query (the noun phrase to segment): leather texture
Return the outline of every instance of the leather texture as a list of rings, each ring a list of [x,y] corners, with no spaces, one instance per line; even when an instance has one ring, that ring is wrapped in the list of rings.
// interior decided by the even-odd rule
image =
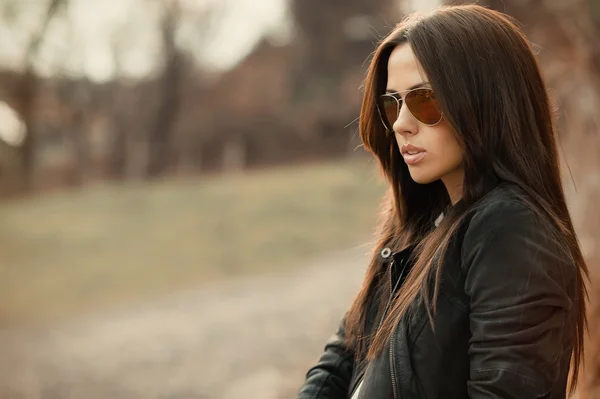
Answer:
[[[404,317],[397,326],[390,342],[391,350],[389,360],[379,359],[360,368],[354,361],[354,353],[344,346],[344,317],[337,331],[327,343],[319,361],[308,372],[297,399],[347,399],[364,376],[359,398],[378,399],[451,399],[566,398],[567,379],[574,337],[567,326],[572,320],[572,299],[576,293],[577,271],[567,251],[554,234],[550,223],[525,206],[506,186],[500,186],[490,192],[468,219],[453,241],[443,261],[442,281],[432,326],[422,299],[415,300],[413,317]],[[390,256],[397,265],[409,260],[411,248]],[[369,383],[374,377],[385,378],[385,383]],[[390,396],[390,386],[395,394]]]

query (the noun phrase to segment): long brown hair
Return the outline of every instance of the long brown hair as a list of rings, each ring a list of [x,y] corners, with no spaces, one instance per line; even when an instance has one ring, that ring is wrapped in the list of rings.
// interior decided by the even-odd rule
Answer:
[[[364,147],[375,156],[390,188],[384,201],[373,254],[363,285],[346,316],[346,341],[365,360],[371,360],[380,354],[400,319],[408,312],[411,304],[421,295],[426,304],[431,322],[435,309],[442,260],[452,237],[485,194],[499,182],[507,182],[527,206],[551,222],[555,232],[578,267],[578,286],[575,294],[572,323],[574,338],[570,391],[574,391],[583,355],[583,342],[586,325],[585,303],[587,296],[585,281],[588,274],[567,207],[563,190],[554,127],[554,115],[537,62],[527,39],[514,20],[507,15],[477,5],[443,6],[428,14],[412,14],[399,23],[387,37],[382,40],[373,55],[365,82],[359,128]],[[393,134],[386,132],[380,120],[376,106],[376,98],[385,91],[387,82],[387,62],[393,49],[401,43],[408,43],[434,90],[445,116],[455,131],[464,151],[464,169],[463,196],[459,206],[451,207],[448,193],[440,181],[427,184],[417,184],[412,180],[400,154]],[[413,267],[392,303],[378,331],[366,341],[367,309],[373,296],[386,291],[381,289],[384,265],[377,255],[385,245],[397,250],[412,244],[416,245]],[[444,217],[438,227],[433,229],[434,221],[444,211]]]

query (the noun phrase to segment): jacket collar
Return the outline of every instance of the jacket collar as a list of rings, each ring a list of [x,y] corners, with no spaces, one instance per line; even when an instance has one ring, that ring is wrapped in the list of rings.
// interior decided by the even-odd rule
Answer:
[[[408,259],[409,259],[417,245],[418,244],[414,243],[410,245],[399,251],[395,252],[392,256],[396,265],[398,265],[405,264]]]

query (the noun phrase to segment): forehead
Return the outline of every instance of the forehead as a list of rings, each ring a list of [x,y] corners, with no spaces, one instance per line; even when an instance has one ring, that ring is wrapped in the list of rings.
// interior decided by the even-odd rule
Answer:
[[[387,67],[388,71],[387,90],[394,91],[402,91],[422,82],[427,81],[427,78],[420,68],[409,44],[407,43],[403,43],[394,48],[389,58]]]

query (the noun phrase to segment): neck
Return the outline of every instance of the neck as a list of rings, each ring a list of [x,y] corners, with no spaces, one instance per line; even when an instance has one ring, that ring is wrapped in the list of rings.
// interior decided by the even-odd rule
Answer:
[[[441,179],[445,186],[450,198],[451,202],[453,206],[459,201],[461,200],[462,196],[464,175],[464,171],[461,167],[445,176]]]

